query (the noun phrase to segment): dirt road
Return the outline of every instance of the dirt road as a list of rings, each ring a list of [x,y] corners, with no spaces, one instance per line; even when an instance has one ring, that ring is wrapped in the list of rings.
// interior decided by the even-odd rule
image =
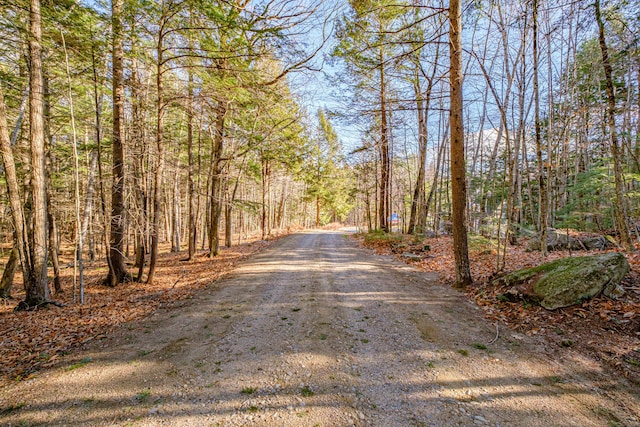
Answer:
[[[242,264],[235,273],[216,283],[177,309],[162,310],[77,354],[62,367],[1,390],[0,425],[182,425],[347,426],[595,426],[640,425],[638,394],[619,378],[606,378],[595,363],[566,354],[562,360],[538,343],[500,327],[496,342],[496,326],[484,320],[478,310],[454,290],[438,284],[436,278],[355,246],[350,239],[337,232],[312,232],[288,236],[265,252]]]

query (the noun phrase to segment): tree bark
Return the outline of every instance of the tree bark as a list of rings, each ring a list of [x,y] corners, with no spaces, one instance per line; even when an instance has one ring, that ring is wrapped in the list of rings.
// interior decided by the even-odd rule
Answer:
[[[180,233],[181,229],[180,218],[180,207],[179,184],[179,177],[178,168],[176,168],[174,176],[173,201],[173,211],[171,228],[172,232],[171,231],[172,252],[180,252],[181,248]]]
[[[410,217],[407,233],[411,234],[425,232],[418,225],[421,211],[425,209],[424,205],[425,193],[425,174],[426,162],[427,140],[427,126],[424,105],[425,101],[422,97],[422,91],[420,85],[419,78],[416,71],[414,86],[414,90],[416,97],[416,104],[418,119],[418,148],[419,152],[418,159],[418,170],[411,204]]]
[[[379,209],[378,215],[381,231],[390,232],[389,222],[390,206],[389,207],[390,195],[390,163],[389,152],[388,129],[386,99],[386,89],[383,48],[381,44],[379,51],[379,57],[380,101],[381,116],[380,137],[380,154],[381,164]]]
[[[113,176],[111,198],[112,204],[111,208],[109,262],[109,273],[104,283],[112,287],[130,278],[127,272],[124,260],[124,247],[123,247],[125,227],[124,190],[124,134],[123,130],[124,124],[124,78],[122,17],[123,13],[123,0],[112,0],[112,7],[112,58],[113,110],[112,148],[113,161],[112,172]]]
[[[4,268],[3,274],[0,280],[0,299],[6,300],[11,298],[11,290],[13,285],[13,281],[19,258],[18,249],[17,245],[14,243],[7,262]]]
[[[30,253],[28,246],[28,242],[23,206],[19,191],[19,186],[14,158],[7,125],[6,113],[2,89],[0,86],[0,152],[1,152],[12,218],[14,231],[15,247],[17,248],[26,288],[26,282],[31,264]]]
[[[193,136],[193,74],[189,70],[189,77],[187,103],[187,139],[188,161],[188,248],[188,261],[194,260],[196,252],[197,226],[196,218],[197,210],[196,202],[197,198],[194,179],[194,171],[195,167],[193,149],[194,151]]]
[[[211,166],[211,215],[209,241],[210,257],[218,256],[220,248],[219,229],[222,204],[222,190],[222,158],[224,143],[225,120],[227,109],[226,100],[219,100],[216,111],[215,135],[213,135],[212,143]]]
[[[74,275],[73,300],[76,301],[76,284],[79,284],[80,303],[84,303],[84,284],[83,257],[84,237],[82,230],[80,198],[79,157],[77,147],[77,134],[74,109],[71,74],[70,70],[68,53],[63,31],[61,31],[61,36],[65,58],[65,65],[69,95],[69,107],[72,130],[72,149],[74,165],[74,191],[75,213],[75,221],[76,247],[74,259]],[[56,244],[56,258],[54,259],[57,263],[57,258],[58,244]],[[58,292],[59,285],[56,282],[56,292]],[[77,278],[78,282],[76,282],[76,271],[78,274]],[[56,277],[60,276],[57,270]]]
[[[53,276],[54,290],[56,294],[62,293],[62,289],[60,277],[59,258],[59,246],[57,224],[56,217],[51,203],[54,195],[50,171],[56,169],[56,159],[53,153],[55,142],[51,133],[51,112],[49,82],[49,76],[46,69],[43,72],[43,118],[45,138],[45,184],[48,203],[47,204],[48,240],[48,254],[53,270]]]
[[[450,29],[450,130],[451,137],[450,158],[451,165],[452,219],[456,280],[455,287],[464,287],[472,283],[468,254],[468,249],[466,223],[466,179],[464,133],[462,111],[463,107],[462,88],[462,55],[461,32],[461,0],[452,0],[449,7]]]
[[[164,62],[164,34],[166,22],[164,15],[160,21],[160,30],[158,34],[158,40],[156,48],[157,56],[156,82],[157,94],[157,102],[156,106],[157,116],[156,143],[156,163],[153,205],[153,222],[151,226],[151,246],[148,277],[147,278],[147,283],[153,283],[155,276],[158,254],[159,231],[162,214],[161,209],[161,202],[162,178],[164,166],[164,109],[165,105],[163,84]]]
[[[87,178],[85,193],[85,199],[81,223],[81,236],[82,242],[87,242],[88,240],[89,223],[91,218],[94,205],[95,189],[95,177],[98,157],[97,150],[91,150]]]
[[[91,42],[92,40],[91,50],[93,86],[94,121],[96,148],[95,152],[96,156],[96,163],[98,175],[100,210],[101,217],[104,228],[101,237],[105,245],[106,251],[106,259],[109,266],[109,271],[111,271],[111,260],[109,256],[109,225],[106,204],[106,199],[103,176],[102,161],[101,103],[102,96],[99,92],[99,83],[97,62],[95,48],[95,44],[93,36],[93,28],[91,28]],[[91,261],[95,260],[95,240],[91,239],[89,247],[89,257]]]
[[[239,170],[238,175],[235,180],[233,190],[229,198],[227,205],[225,209],[225,243],[226,247],[232,247],[232,215],[233,205],[236,199],[237,191],[239,187],[240,179],[242,173],[246,164],[247,156],[243,156],[243,161]]]
[[[423,228],[427,229],[426,228],[426,221],[429,211],[429,209],[433,201],[438,188],[438,181],[440,176],[441,166],[443,162],[445,143],[442,141],[438,150],[435,167],[433,181],[428,196],[425,201],[424,222]],[[445,132],[444,140],[446,139],[448,132]],[[434,231],[438,231],[436,227],[434,227]]]
[[[425,200],[425,187],[426,157],[428,138],[428,118],[430,107],[433,87],[438,67],[434,64],[438,63],[440,50],[439,45],[436,45],[435,56],[431,76],[427,78],[427,87],[423,98],[419,82],[419,55],[417,55],[414,88],[416,96],[416,103],[418,118],[419,144],[419,157],[418,174],[411,207],[410,220],[407,233],[412,234],[415,232],[423,234],[426,230],[428,204]]]
[[[262,165],[261,182],[261,238],[263,241],[267,237],[268,229],[267,231],[268,226],[267,207],[268,209],[267,200],[267,196],[269,184],[270,176],[270,172],[269,161],[263,156],[261,160]]]
[[[535,138],[537,164],[538,162],[538,176],[539,190],[538,203],[539,207],[538,220],[541,243],[541,251],[543,258],[547,256],[547,247],[546,243],[547,237],[548,199],[547,195],[542,152],[542,148],[539,104],[538,63],[539,65],[538,54],[538,0],[533,0],[533,63],[533,80],[534,102]]]
[[[141,89],[141,83],[135,56],[132,60],[131,70],[132,94],[133,101],[131,108],[133,121],[132,125],[131,136],[133,151],[133,159],[132,163],[135,198],[135,205],[138,210],[136,217],[135,246],[135,262],[133,266],[137,267],[136,282],[142,282],[146,260],[148,244],[147,232],[148,234],[149,202],[148,178],[145,166],[147,161],[147,143],[144,128],[145,116],[143,107],[147,100]]]
[[[48,248],[47,199],[45,177],[45,151],[43,105],[43,85],[41,51],[41,16],[39,0],[31,0],[30,7],[30,35],[29,39],[30,75],[30,133],[32,212],[32,228],[30,236],[31,265],[24,280],[26,293],[24,304],[28,307],[39,305],[48,301],[50,295],[47,276]]]
[[[53,276],[55,295],[63,292],[60,278],[59,253],[59,246],[57,224],[56,219],[51,207],[51,203],[49,203],[47,207],[47,215],[49,226],[48,231],[49,255],[51,258],[51,263],[53,268],[54,278]],[[50,186],[51,184],[50,180],[48,177],[47,181]]]

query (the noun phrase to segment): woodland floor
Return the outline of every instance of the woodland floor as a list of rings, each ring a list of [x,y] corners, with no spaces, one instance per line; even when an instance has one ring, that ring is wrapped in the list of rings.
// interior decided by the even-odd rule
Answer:
[[[130,283],[113,290],[99,285],[105,269],[88,270],[87,305],[71,304],[69,292],[56,299],[68,305],[13,314],[14,300],[0,310],[0,358],[3,362],[0,395],[0,425],[225,425],[526,426],[640,426],[639,366],[639,257],[628,255],[633,269],[625,284],[627,294],[620,302],[597,298],[583,306],[551,312],[533,306],[499,301],[501,290],[487,284],[496,258],[484,245],[471,248],[473,272],[479,284],[463,294],[449,287],[453,270],[449,238],[429,239],[430,249],[414,267],[392,259],[389,245],[376,244],[377,254],[338,232],[301,232],[273,242],[259,242],[226,250],[214,261],[203,256],[193,263],[180,262],[181,254],[168,254],[162,259],[159,283],[153,286]],[[517,248],[509,248],[507,265],[510,270],[541,261]]]
[[[29,378],[42,370],[58,364],[58,359],[70,353],[82,345],[97,339],[102,339],[112,332],[122,329],[122,325],[147,317],[160,307],[170,309],[179,307],[196,293],[231,271],[239,261],[265,249],[274,241],[253,240],[247,243],[229,248],[222,248],[221,254],[213,259],[208,259],[207,252],[201,251],[194,262],[185,262],[185,253],[171,253],[168,246],[161,247],[155,284],[131,282],[122,284],[115,288],[106,287],[102,283],[108,271],[105,261],[85,262],[85,305],[74,303],[72,251],[63,252],[60,260],[61,270],[62,293],[52,294],[52,300],[64,304],[64,308],[52,307],[31,311],[13,312],[14,307],[24,298],[21,273],[18,268],[12,293],[13,299],[0,301],[0,387]]]

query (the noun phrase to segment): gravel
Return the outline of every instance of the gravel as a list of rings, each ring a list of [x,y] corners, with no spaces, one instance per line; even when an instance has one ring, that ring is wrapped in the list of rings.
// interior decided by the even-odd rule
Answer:
[[[640,425],[637,395],[623,379],[603,376],[594,360],[549,360],[542,344],[499,327],[500,336],[492,345],[497,327],[483,319],[479,310],[453,289],[438,284],[437,277],[355,246],[354,242],[337,232],[309,232],[291,235],[237,268],[235,273],[209,287],[181,309],[161,310],[143,322],[134,323],[68,360],[91,357],[92,362],[74,370],[57,369],[1,390],[0,425],[26,425],[249,426],[572,426]]]

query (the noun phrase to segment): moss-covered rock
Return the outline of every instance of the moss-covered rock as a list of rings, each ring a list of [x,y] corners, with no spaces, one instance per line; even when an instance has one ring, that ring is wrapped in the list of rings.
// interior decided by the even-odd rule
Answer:
[[[538,302],[545,308],[551,310],[562,307],[570,306],[591,298],[602,292],[608,297],[617,298],[625,292],[620,285],[621,279],[631,270],[625,255],[618,253],[609,253],[600,255],[559,259],[536,267],[516,271],[500,279],[504,283],[512,287],[507,293],[511,296],[516,296]]]

